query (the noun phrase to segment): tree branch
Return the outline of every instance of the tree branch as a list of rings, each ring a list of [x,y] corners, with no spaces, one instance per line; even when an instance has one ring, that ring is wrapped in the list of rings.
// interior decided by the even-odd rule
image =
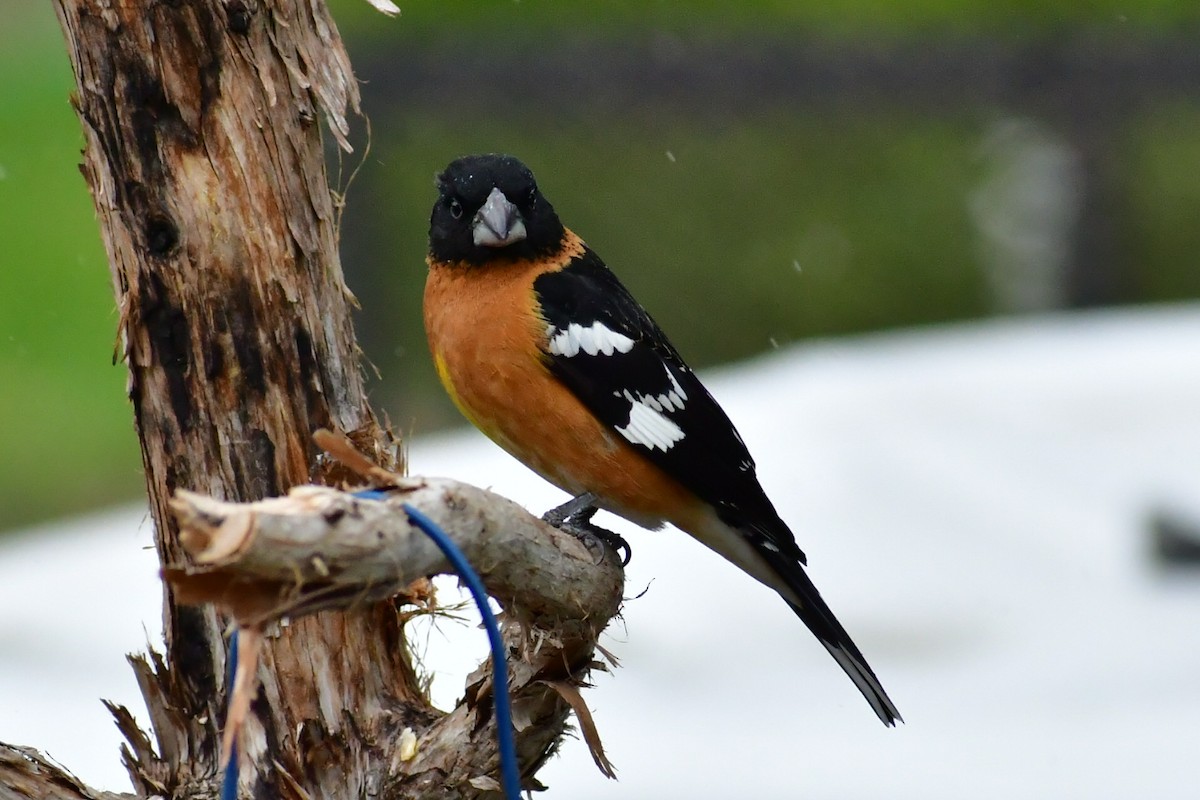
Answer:
[[[325,610],[350,610],[402,594],[414,580],[454,572],[435,544],[409,521],[401,506],[406,502],[426,514],[454,540],[477,570],[491,595],[530,626],[561,630],[565,624],[583,624],[593,637],[617,611],[623,575],[610,552],[592,553],[576,538],[541,521],[511,501],[487,491],[449,479],[406,479],[383,501],[362,498],[332,488],[308,485],[293,488],[287,496],[243,504],[226,502],[181,490],[171,504],[181,527],[182,541],[199,566],[169,567],[164,571],[182,603],[214,602],[243,624],[255,626]]]
[[[244,504],[229,503],[182,491],[173,503],[185,545],[199,564],[165,571],[181,603],[215,602],[243,625],[257,628],[284,619],[328,609],[353,610],[406,592],[412,582],[433,574],[454,574],[438,547],[410,522],[401,504],[409,503],[441,526],[476,568],[491,595],[504,606],[514,710],[518,711],[518,753],[529,777],[553,750],[569,707],[576,710],[597,764],[605,775],[614,775],[578,691],[594,663],[597,636],[619,609],[623,574],[612,552],[593,553],[573,537],[533,517],[511,501],[478,488],[445,479],[400,480],[386,501],[366,499],[325,487],[296,487],[285,497]],[[489,671],[482,666],[460,705],[448,715],[408,722],[416,747],[391,763],[388,797],[415,791],[419,796],[458,797],[492,793],[496,763]],[[389,731],[397,741],[402,730]]]
[[[92,790],[59,765],[54,763],[31,748],[15,746],[0,742],[0,798],[37,798],[41,800],[125,800],[132,796]]]

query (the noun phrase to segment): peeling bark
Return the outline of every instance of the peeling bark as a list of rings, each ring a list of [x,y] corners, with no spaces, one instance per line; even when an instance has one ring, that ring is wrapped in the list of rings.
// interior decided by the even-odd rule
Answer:
[[[13,746],[0,742],[0,798],[37,798],[41,800],[116,800],[129,796],[91,790],[60,766],[52,762],[31,748]]]

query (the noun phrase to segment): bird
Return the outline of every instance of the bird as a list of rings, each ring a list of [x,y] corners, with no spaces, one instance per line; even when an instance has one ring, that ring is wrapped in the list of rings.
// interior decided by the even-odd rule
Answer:
[[[806,573],[807,558],[759,483],[754,460],[733,423],[656,323],[599,256],[562,222],[526,165],[512,155],[486,154],[458,157],[435,177],[438,195],[431,212],[423,317],[436,374],[459,411],[492,441],[575,499],[560,507],[555,519],[585,520],[601,508],[654,531],[669,522],[780,595],[855,684],[885,726],[903,720],[876,675]]]

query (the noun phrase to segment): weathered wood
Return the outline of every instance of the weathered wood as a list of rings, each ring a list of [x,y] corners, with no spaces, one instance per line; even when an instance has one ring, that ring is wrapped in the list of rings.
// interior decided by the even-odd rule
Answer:
[[[619,609],[623,574],[612,551],[591,552],[575,538],[544,523],[510,501],[480,489],[445,479],[409,479],[388,491],[388,500],[364,499],[327,487],[299,486],[286,496],[247,504],[229,503],[182,491],[173,503],[186,545],[199,564],[166,571],[181,603],[212,602],[229,611],[242,626],[256,629],[322,609],[352,609],[405,593],[411,583],[430,575],[455,573],[435,543],[410,523],[401,505],[410,504],[443,528],[477,570],[489,593],[504,607],[504,633],[510,645],[511,690],[520,722],[516,745],[524,763],[541,764],[555,744],[568,702],[578,713],[595,761],[605,775],[614,774],[577,690],[592,667],[597,636]],[[496,765],[495,720],[488,707],[490,675],[482,668],[462,704],[449,715],[405,720],[414,746],[393,763],[389,779],[394,790],[416,788],[419,796],[459,797],[476,783],[490,786]],[[402,730],[396,727],[390,734],[397,742]]]
[[[353,299],[343,280],[337,253],[336,210],[323,164],[320,118],[347,151],[347,115],[358,108],[357,86],[336,29],[321,0],[54,0],[77,81],[74,101],[86,140],[82,170],[93,197],[110,263],[119,316],[119,356],[129,369],[128,391],[141,444],[158,552],[164,565],[189,562],[167,503],[181,489],[239,502],[279,495],[301,483],[334,481],[344,475],[319,458],[310,436],[320,426],[349,432],[357,446],[386,468],[396,468],[397,446],[366,403],[350,313]],[[395,732],[437,721],[413,670],[396,604],[389,600],[296,618],[266,640],[243,764],[242,794],[259,797],[476,796],[489,793],[495,753],[480,741],[475,708],[461,708],[447,718],[463,722],[456,750],[420,755],[422,772],[397,773]],[[153,742],[121,708],[113,709],[129,743],[125,759],[138,796],[215,797],[218,777],[219,720],[223,717],[226,620],[211,607],[183,607],[169,586],[164,593],[165,654],[132,659],[154,728]],[[546,685],[530,718],[546,722],[536,745],[523,748],[525,774],[531,776],[563,731],[569,704]],[[577,680],[576,668],[589,663],[594,640],[581,643],[560,676]],[[430,782],[457,765],[479,779],[464,786]],[[7,777],[0,762],[0,791]]]
[[[166,503],[178,487],[243,501],[273,495],[311,479],[316,453],[309,436],[319,425],[357,432],[387,458],[393,447],[367,407],[336,244],[335,207],[326,180],[318,118],[323,113],[335,135],[345,146],[346,114],[357,106],[358,93],[345,51],[322,3],[139,2],[95,0],[57,0],[57,8],[77,80],[76,106],[86,140],[83,172],[93,197],[112,271],[120,318],[121,357],[129,369],[128,389],[141,442],[158,550],[165,564],[185,559]],[[180,608],[166,591],[164,609],[169,690],[152,718],[182,720],[161,755],[173,771],[130,764],[136,785],[148,793],[216,774],[216,726],[221,717],[222,623],[211,609]],[[302,729],[312,742],[343,734],[346,720],[324,716],[305,682],[313,661],[348,653],[347,641],[375,638],[377,624],[399,629],[382,615],[359,613],[332,620],[312,618],[287,631],[274,648],[278,667],[294,680],[280,683],[281,696],[268,698],[283,749],[271,757],[302,776],[303,748],[285,742]],[[389,657],[367,660],[345,655],[345,678],[364,686],[390,686],[409,670],[401,647]],[[262,776],[282,793],[283,781]]]
[[[171,504],[182,527],[182,539],[197,566],[168,568],[166,576],[182,603],[214,603],[231,613],[240,624],[257,626],[322,610],[349,610],[403,594],[411,583],[427,576],[455,573],[434,542],[409,522],[401,504],[410,504],[443,528],[475,567],[492,597],[529,625],[572,636],[566,625],[602,626],[618,611],[621,574],[610,551],[591,552],[574,537],[541,521],[510,500],[472,486],[443,478],[414,478],[389,491],[387,501],[361,498],[329,487],[296,486],[286,496],[249,503],[232,503],[182,491]]]
[[[37,798],[41,800],[124,800],[130,796],[92,790],[57,765],[31,748],[21,747],[0,743],[0,800]]]

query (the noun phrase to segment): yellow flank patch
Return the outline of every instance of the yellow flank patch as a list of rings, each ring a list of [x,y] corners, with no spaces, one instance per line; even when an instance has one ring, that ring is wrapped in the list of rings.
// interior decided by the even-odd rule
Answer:
[[[463,402],[455,387],[446,361],[441,352],[437,350],[434,354],[435,369],[443,386],[457,408],[470,423],[485,433],[489,433],[472,411]]]

